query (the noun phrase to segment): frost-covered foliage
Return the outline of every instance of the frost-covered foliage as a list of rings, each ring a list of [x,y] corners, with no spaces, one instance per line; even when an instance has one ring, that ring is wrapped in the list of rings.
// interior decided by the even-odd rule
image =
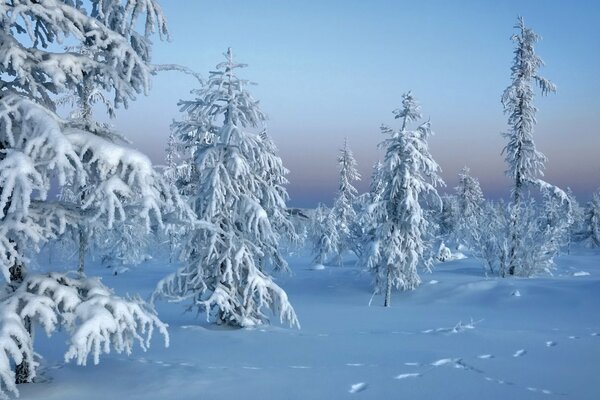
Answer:
[[[594,193],[591,201],[587,205],[584,216],[583,229],[580,235],[581,239],[587,245],[591,247],[600,247],[600,192]]]
[[[107,228],[125,220],[141,222],[147,231],[152,226],[160,226],[173,213],[182,218],[189,216],[189,210],[176,194],[153,169],[148,158],[117,143],[119,137],[108,125],[95,123],[90,116],[93,102],[104,102],[110,114],[140,94],[148,92],[153,69],[150,63],[150,36],[158,31],[161,37],[167,36],[166,23],[156,0],[88,0],[74,1],[52,0],[12,0],[0,3],[0,270],[11,289],[27,278],[27,254],[37,251],[41,245],[63,234],[69,228],[87,227],[87,223],[103,223]],[[74,95],[78,100],[73,118],[64,119],[56,114],[57,99],[64,94]],[[22,364],[17,365],[17,383],[27,380],[35,371],[31,358],[21,357]],[[71,188],[72,196],[50,201],[48,194],[57,186]],[[18,290],[3,303],[18,302],[21,295]],[[41,304],[50,301],[42,296],[52,296],[49,291],[37,293]],[[118,333],[116,346],[129,346]],[[77,51],[66,51],[61,47],[68,42]],[[28,332],[30,326],[28,317],[21,322]],[[12,372],[4,368],[0,373],[8,377]]]
[[[381,178],[383,164],[379,161],[373,165],[371,177],[369,192],[363,194],[357,197],[355,203],[355,207],[357,210],[357,215],[354,221],[351,225],[351,231],[353,239],[353,244],[352,251],[358,256],[359,260],[362,259],[370,244],[374,239],[374,235],[378,225],[375,215],[373,205],[380,201],[385,185]]]
[[[196,100],[180,102],[181,110],[186,113],[185,119],[173,125],[180,139],[193,147],[195,177],[198,189],[191,201],[200,223],[189,235],[189,240],[183,249],[181,256],[184,266],[160,282],[154,296],[176,301],[191,300],[190,307],[206,312],[207,318],[214,318],[217,322],[237,326],[251,326],[268,322],[267,312],[271,311],[283,322],[298,326],[295,313],[285,293],[266,272],[267,263],[271,263],[275,269],[284,270],[288,268],[279,250],[279,238],[293,228],[287,217],[286,208],[285,169],[272,144],[266,135],[249,131],[260,127],[266,118],[246,88],[250,83],[237,77],[236,71],[246,65],[235,62],[230,48],[225,54],[226,60],[217,66],[202,89],[195,91]]]
[[[392,288],[407,290],[415,289],[421,282],[417,269],[418,265],[424,261],[423,256],[428,245],[424,239],[427,234],[429,223],[425,217],[425,212],[421,203],[430,198],[441,208],[441,202],[435,187],[444,183],[438,174],[440,169],[428,150],[427,138],[432,134],[429,121],[419,125],[416,130],[409,130],[409,124],[421,118],[420,107],[410,92],[403,95],[402,108],[394,111],[395,117],[403,122],[399,131],[383,125],[382,132],[391,136],[380,144],[386,153],[380,177],[384,183],[384,188],[379,201],[373,204],[374,213],[378,227],[374,233],[374,237],[365,256],[366,265],[372,271],[375,278],[376,292],[385,294],[384,306],[390,306]]]
[[[360,174],[358,173],[356,161],[346,139],[337,160],[339,167],[339,188],[337,197],[334,203],[333,210],[338,238],[336,256],[338,265],[342,265],[342,255],[344,251],[352,248],[354,239],[351,233],[351,224],[356,218],[356,212],[354,208],[354,204],[358,193],[357,189],[353,186],[353,182],[360,180]]]
[[[107,216],[109,224],[115,216],[120,218],[129,198],[139,196],[138,214],[142,217],[158,214],[166,193],[158,182],[149,181],[149,160],[136,153],[110,143],[101,124],[86,124],[79,120],[63,120],[55,114],[54,95],[64,92],[81,94],[88,88],[95,88],[111,95],[113,108],[125,105],[139,93],[145,93],[149,88],[152,69],[149,64],[150,35],[157,30],[163,36],[167,34],[165,22],[160,9],[154,0],[139,0],[124,2],[115,0],[103,1],[94,0],[73,2],[50,0],[41,3],[31,0],[17,0],[0,4],[0,93],[0,176],[0,230],[4,237],[0,245],[1,271],[7,279],[9,266],[28,262],[18,249],[35,247],[44,241],[61,233],[67,225],[78,219],[72,205],[45,201],[53,181],[62,186],[73,181],[77,187],[89,186],[91,193],[85,207],[93,212],[93,217]],[[67,40],[74,41],[86,51],[74,52],[58,52],[53,48]],[[142,33],[136,32],[138,17],[146,18]]]
[[[571,188],[567,187],[566,193],[569,199],[571,206],[571,211],[572,223],[569,229],[568,242],[567,247],[569,251],[571,243],[582,240],[582,233],[585,228],[585,208],[580,205],[575,196]]]
[[[523,230],[526,221],[519,218],[532,213],[522,209],[528,203],[526,189],[528,185],[538,186],[544,193],[552,193],[568,202],[567,196],[557,188],[549,188],[549,184],[538,178],[542,176],[546,157],[536,149],[533,137],[537,109],[534,104],[534,86],[538,85],[543,96],[556,90],[555,85],[548,80],[538,75],[538,70],[544,63],[535,52],[534,48],[540,37],[529,28],[525,26],[523,19],[519,18],[516,26],[518,33],[513,35],[512,39],[515,44],[513,63],[511,70],[511,83],[502,95],[502,102],[505,112],[508,116],[509,129],[504,135],[508,142],[503,151],[508,168],[506,173],[514,182],[510,206],[508,275],[525,275],[524,271],[519,271],[523,263],[518,255],[525,252],[523,238],[519,236],[519,230]],[[540,242],[538,248],[540,252],[544,252],[544,247],[549,244]],[[540,270],[546,270],[549,265],[540,265]]]
[[[481,230],[485,200],[478,179],[470,175],[470,171],[468,167],[464,167],[459,174],[459,181],[458,185],[455,189],[457,202],[457,217],[456,222],[457,236],[462,239],[463,244],[472,245],[473,241],[473,235],[477,235]]]
[[[554,259],[566,245],[570,226],[572,222],[570,204],[566,199],[552,191],[543,191],[542,196],[542,201],[538,203],[530,196],[520,209],[518,217],[522,222],[517,228],[516,232],[520,240],[518,247],[512,248],[510,240],[512,232],[511,225],[512,212],[511,207],[501,203],[484,206],[480,224],[472,230],[470,236],[470,246],[474,255],[483,261],[487,273],[504,277],[510,275],[510,261],[517,257],[519,261],[515,274],[522,276],[530,276],[540,273],[551,273],[554,266]]]
[[[441,210],[430,210],[430,213],[434,216],[433,220],[438,225],[435,227],[435,235],[450,246],[454,247],[458,246],[462,242],[458,228],[459,209],[458,208],[458,200],[456,196],[448,194],[441,196],[442,204]]]
[[[312,262],[316,265],[325,265],[329,256],[337,253],[339,237],[334,213],[322,204],[319,204],[312,216],[311,225],[311,233],[313,244],[313,251],[314,257]]]
[[[74,276],[56,273],[41,275],[30,275],[19,284],[7,289],[0,302],[0,396],[7,398],[7,392],[18,395],[14,374],[10,364],[20,364],[25,359],[30,366],[36,366],[34,359],[33,341],[26,325],[33,323],[44,329],[45,333],[49,336],[60,328],[69,333],[68,346],[65,355],[66,362],[73,359],[80,365],[85,365],[90,356],[97,365],[100,355],[112,351],[130,353],[137,342],[144,351],[148,348],[154,331],[158,330],[163,336],[167,346],[169,337],[164,323],[159,320],[153,310],[141,300],[136,298],[128,299],[116,296],[96,278],[87,278],[80,275]],[[35,376],[35,368],[30,368],[26,381],[31,382]]]

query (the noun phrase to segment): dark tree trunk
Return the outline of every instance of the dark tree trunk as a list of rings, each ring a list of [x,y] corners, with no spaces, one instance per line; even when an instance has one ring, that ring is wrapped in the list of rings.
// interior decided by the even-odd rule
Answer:
[[[16,366],[15,373],[15,380],[16,384],[21,384],[30,382],[31,368],[30,364],[27,360],[23,359],[21,363]],[[19,286],[23,281],[24,277],[24,270],[23,266],[18,263],[9,268],[10,274],[10,282],[15,288]],[[23,321],[25,328],[31,337],[32,331],[31,321],[29,317],[26,317]]]

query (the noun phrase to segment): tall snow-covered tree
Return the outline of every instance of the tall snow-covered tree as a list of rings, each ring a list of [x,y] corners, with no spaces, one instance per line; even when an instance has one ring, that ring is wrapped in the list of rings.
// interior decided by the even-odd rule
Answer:
[[[509,140],[503,150],[508,168],[505,173],[512,179],[513,184],[510,207],[510,246],[507,275],[519,274],[518,270],[520,262],[518,258],[519,248],[524,244],[518,234],[520,227],[525,221],[520,220],[525,201],[527,185],[539,185],[542,189],[547,188],[547,184],[539,179],[543,174],[546,157],[536,149],[533,137],[537,109],[534,104],[534,86],[539,86],[542,96],[555,91],[555,84],[537,74],[539,68],[544,65],[543,61],[535,52],[535,45],[541,39],[534,31],[525,26],[523,18],[519,17],[515,28],[519,31],[510,38],[515,44],[513,63],[511,70],[511,83],[503,93],[502,100],[504,111],[508,116],[509,129],[503,136]]]
[[[96,88],[110,95],[112,107],[126,106],[136,95],[148,92],[152,70],[150,63],[150,36],[158,30],[162,38],[168,33],[161,9],[154,0],[84,0],[80,1],[46,0],[13,0],[0,3],[0,270],[7,283],[0,299],[0,352],[5,355],[0,362],[0,395],[7,391],[17,394],[15,383],[32,382],[36,372],[31,331],[32,324],[39,322],[49,335],[60,325],[68,327],[73,347],[66,355],[83,365],[89,353],[94,353],[96,363],[99,353],[112,349],[129,352],[134,341],[147,342],[154,326],[164,332],[164,326],[142,302],[117,298],[100,284],[82,275],[74,278],[56,275],[35,275],[26,273],[29,258],[44,243],[57,237],[69,226],[77,226],[83,219],[102,220],[108,227],[130,215],[136,215],[148,227],[161,225],[168,211],[186,212],[185,205],[154,171],[147,157],[113,142],[104,126],[88,120],[64,119],[56,115],[56,97],[64,93],[83,93],[88,88]],[[81,207],[74,207],[72,203],[47,199],[54,183],[63,186],[68,183],[88,189]],[[87,51],[65,52],[58,47],[66,41],[75,42]],[[138,32],[140,16],[146,21]]]
[[[358,193],[357,189],[353,186],[353,182],[360,180],[360,175],[357,169],[357,163],[346,139],[337,160],[339,167],[339,184],[338,195],[334,203],[333,210],[338,236],[337,251],[337,261],[338,265],[342,265],[342,255],[344,251],[353,247],[351,243],[354,239],[351,234],[351,224],[356,218],[356,212],[354,208],[355,199]]]
[[[425,261],[423,257],[427,244],[425,240],[429,223],[425,217],[422,201],[434,200],[441,209],[441,201],[435,187],[444,183],[438,174],[440,169],[428,150],[427,138],[432,134],[429,121],[422,123],[414,130],[409,130],[409,124],[418,121],[421,117],[420,107],[410,92],[403,95],[402,108],[394,111],[395,118],[401,120],[401,127],[398,131],[382,125],[382,132],[391,136],[379,145],[386,150],[381,176],[385,184],[380,201],[374,205],[374,210],[379,227],[376,232],[365,262],[375,276],[376,292],[384,294],[384,306],[390,306],[392,289],[413,290],[421,283],[417,268],[419,264]]]
[[[153,297],[174,300],[191,300],[190,307],[206,312],[207,318],[214,318],[219,323],[237,326],[251,326],[268,322],[268,312],[273,312],[283,322],[298,326],[298,320],[285,292],[267,273],[266,266],[269,260],[276,269],[286,270],[287,266],[278,247],[286,214],[285,203],[287,195],[284,185],[286,171],[279,157],[273,153],[272,143],[251,130],[261,128],[265,117],[248,90],[249,82],[237,76],[237,71],[247,65],[235,62],[231,48],[225,54],[225,61],[218,64],[215,71],[211,71],[206,86],[197,91],[195,100],[180,102],[181,110],[186,113],[185,119],[173,125],[180,138],[194,147],[194,162],[198,191],[191,200],[199,221],[199,227],[191,232],[181,255],[184,265],[177,271],[160,282]],[[218,230],[204,230],[205,225],[214,225]]]

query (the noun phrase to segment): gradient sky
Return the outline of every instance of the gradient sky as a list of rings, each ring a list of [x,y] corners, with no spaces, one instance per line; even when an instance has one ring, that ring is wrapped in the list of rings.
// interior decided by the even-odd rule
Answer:
[[[164,0],[160,2],[170,24],[172,42],[155,42],[154,63],[179,63],[200,72],[204,77],[222,58],[222,53],[231,45],[239,61],[249,64],[242,76],[259,84],[250,90],[269,116],[268,129],[281,151],[285,165],[291,170],[289,192],[292,206],[314,206],[319,202],[330,203],[337,189],[336,155],[346,136],[355,153],[363,179],[358,185],[360,191],[367,190],[372,166],[382,156],[376,145],[384,138],[378,128],[383,122],[396,127],[391,111],[399,106],[402,93],[411,89],[421,103],[424,117],[431,119],[435,136],[430,140],[431,152],[442,168],[448,191],[456,185],[458,171],[466,164],[479,179],[487,197],[494,198],[508,194],[509,186],[501,153],[504,141],[500,134],[507,127],[499,97],[509,81],[513,47],[510,38],[517,15],[544,38],[536,50],[547,64],[540,74],[556,82],[558,94],[535,99],[539,110],[535,138],[538,147],[548,158],[546,180],[564,187],[570,186],[583,201],[600,186],[600,5],[599,1],[448,1],[316,0],[296,1],[270,0],[200,1]],[[191,77],[171,72],[156,76],[150,96],[138,99],[114,124],[157,163],[162,163],[171,120],[181,117],[176,106],[178,99],[190,97],[189,92],[196,84]]]

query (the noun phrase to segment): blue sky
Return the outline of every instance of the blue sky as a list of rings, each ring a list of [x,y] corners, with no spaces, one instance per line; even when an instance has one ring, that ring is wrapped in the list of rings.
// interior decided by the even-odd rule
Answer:
[[[378,129],[382,123],[394,124],[392,110],[399,106],[401,93],[411,89],[420,101],[425,119],[430,117],[435,135],[430,141],[432,153],[442,168],[449,190],[455,186],[457,173],[465,164],[478,176],[487,197],[505,196],[510,190],[501,153],[504,141],[500,134],[507,127],[499,97],[509,81],[512,52],[511,36],[517,15],[523,15],[527,24],[544,38],[536,49],[547,64],[540,73],[558,84],[558,94],[536,100],[539,110],[535,138],[538,148],[548,156],[546,179],[556,184],[570,187],[584,200],[600,186],[600,76],[600,2],[590,1],[364,1],[278,1],[272,0],[200,1],[164,0],[160,2],[170,24],[172,42],[155,42],[154,63],[181,63],[205,75],[222,59],[222,53],[231,45],[241,62],[249,64],[243,76],[259,84],[251,89],[269,117],[268,127],[290,172],[290,205],[314,207],[319,201],[330,202],[337,188],[337,168],[334,160],[346,136],[355,153],[364,180],[358,186],[361,191],[367,189],[372,165],[381,155],[376,146],[383,138]],[[180,98],[187,98],[195,83],[190,77],[172,73],[156,75],[150,95],[135,102],[128,111],[123,111],[114,124],[157,163],[162,161],[171,120],[180,117],[176,104]]]

